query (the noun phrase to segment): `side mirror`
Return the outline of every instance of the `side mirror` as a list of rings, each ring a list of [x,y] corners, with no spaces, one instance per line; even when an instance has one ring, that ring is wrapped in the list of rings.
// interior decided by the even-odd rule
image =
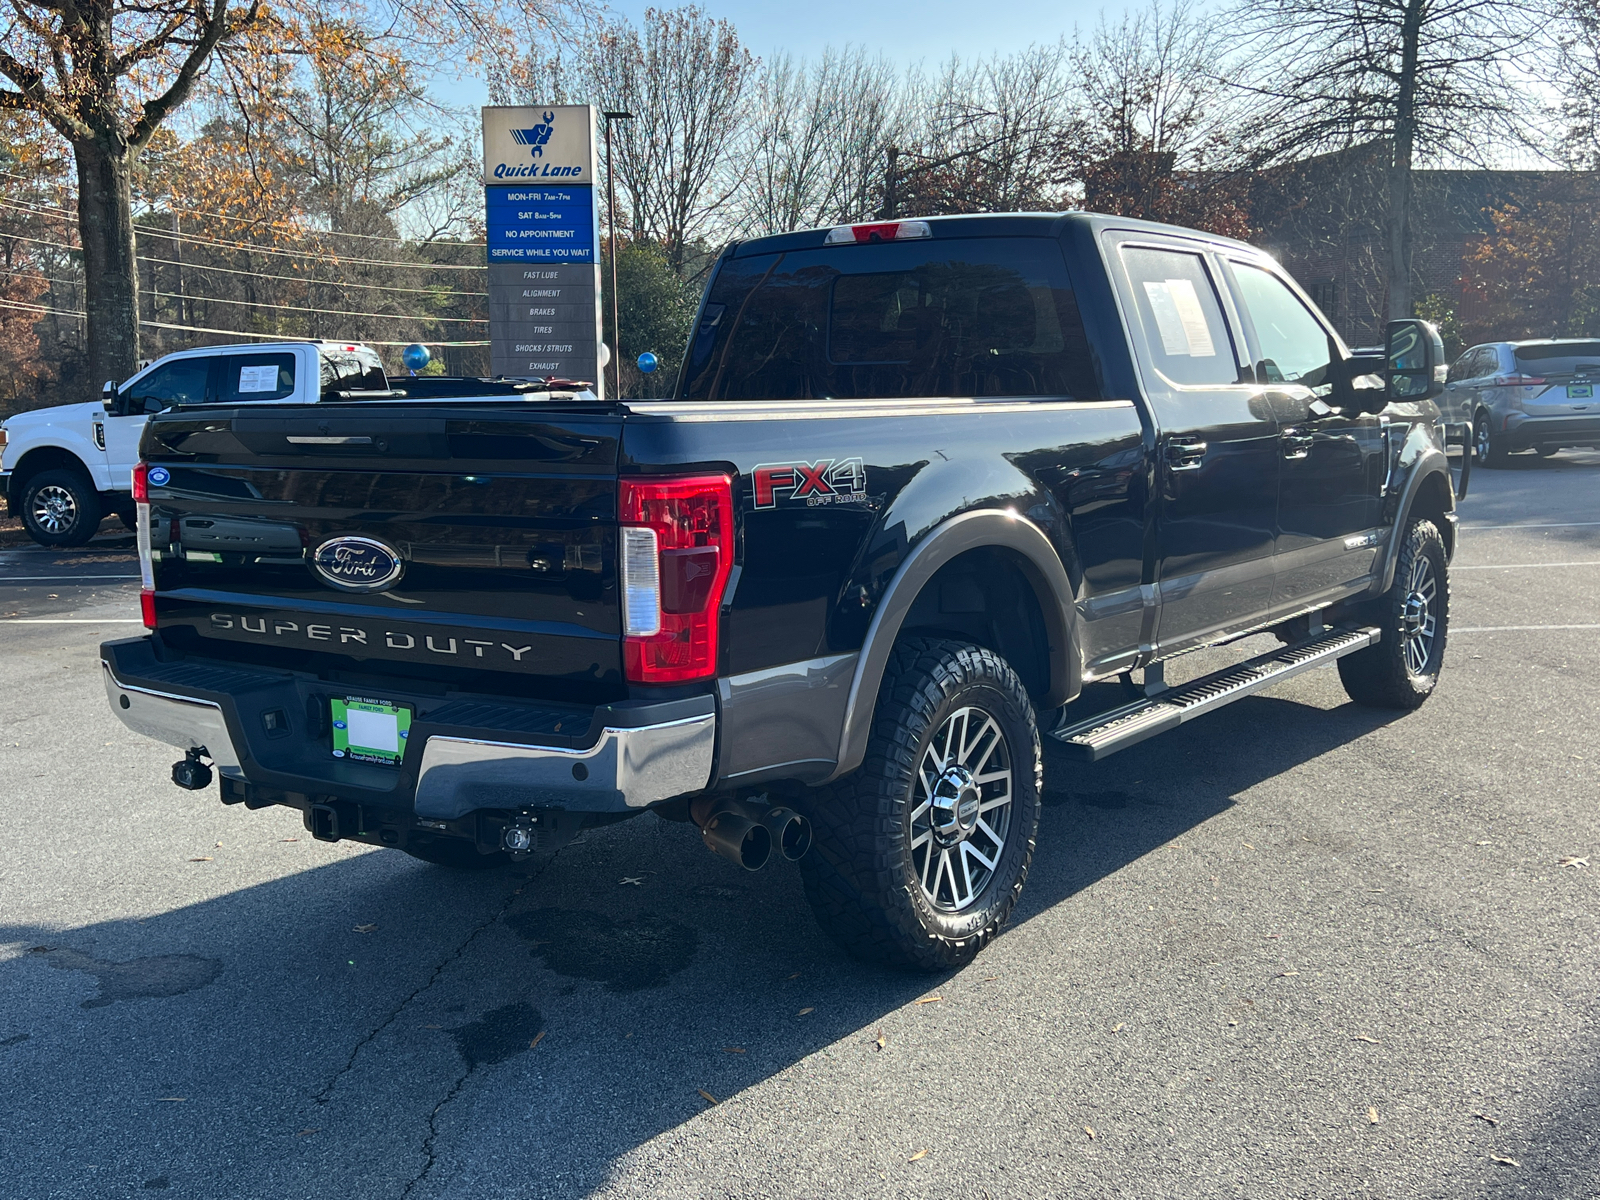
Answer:
[[[1385,392],[1391,401],[1417,401],[1434,398],[1443,393],[1448,370],[1440,334],[1431,323],[1417,319],[1404,319],[1389,322],[1386,328]]]
[[[103,385],[101,395],[101,402],[105,409],[109,412],[113,409],[117,398],[117,384],[115,380],[107,380]]]

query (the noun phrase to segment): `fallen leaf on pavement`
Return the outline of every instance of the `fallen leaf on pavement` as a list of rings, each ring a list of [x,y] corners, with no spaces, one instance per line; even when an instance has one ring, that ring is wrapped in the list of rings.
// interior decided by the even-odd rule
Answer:
[[[299,838],[294,838],[285,838],[279,840],[285,842],[298,842]]]
[[[379,925],[375,924],[366,924],[353,927],[353,931],[358,933],[367,934],[376,931]]]
[[[629,885],[641,887],[644,881],[643,877],[626,877],[619,881],[619,886],[627,886]]]
[[[170,1096],[157,1098],[161,1102],[183,1102],[187,1099],[185,1097]]]
[[[529,1049],[535,1048],[546,1036],[548,1030],[542,1030],[529,1042]]]
[[[1091,1140],[1096,1140],[1097,1135],[1094,1129],[1088,1126],[1083,1126],[1085,1132]]]
[[[931,1152],[927,1147],[918,1151],[907,1160],[909,1162],[916,1162],[927,1156]]]
[[[746,1053],[745,1048],[733,1046],[734,1047],[724,1047],[723,1051],[727,1053],[740,1054]]]
[[[1373,1044],[1382,1044],[1376,1039],[1367,1035],[1354,1035],[1351,1040],[1361,1041]]]
[[[919,999],[914,1002],[914,1006],[924,1005],[942,1001],[943,997],[939,995],[935,995],[930,997],[926,997]]]
[[[1378,1111],[1375,1106],[1369,1106],[1367,1115],[1370,1124],[1378,1124],[1380,1119]]]
[[[1576,868],[1586,868],[1590,865],[1588,857],[1584,856],[1565,856],[1559,860],[1558,865]]]
[[[215,861],[211,856],[202,856],[200,857],[194,857],[189,859],[190,862],[198,862]]]
[[[1250,849],[1255,850],[1256,848],[1255,846],[1247,842],[1243,843],[1244,847]]]
[[[989,976],[991,977],[986,977],[981,981],[985,982],[989,982],[998,980],[1000,978],[997,976]]]
[[[886,1045],[886,1039],[882,1030],[880,1029],[875,1040],[875,1048],[880,1051],[884,1049]]]
[[[699,1095],[711,1104],[715,1105],[719,1103],[717,1099],[710,1093],[704,1089],[697,1089]]]
[[[1485,847],[1493,845],[1493,841],[1484,840],[1476,841],[1475,845],[1479,847]]]
[[[796,972],[787,977],[789,981],[790,980],[798,979],[800,977],[800,973]]]
[[[1518,1161],[1508,1157],[1492,1154],[1489,1156],[1492,1162],[1504,1165],[1509,1165],[1515,1167],[1519,1167],[1522,1165]]]
[[[1476,1113],[1472,1114],[1474,1118],[1484,1121],[1492,1126],[1496,1126],[1500,1123],[1497,1119],[1482,1113]]]
[[[302,1130],[301,1130],[297,1136],[303,1137],[308,1136],[320,1131],[319,1128],[307,1128]]]
[[[1119,1032],[1126,1027],[1124,1022],[1119,1022],[1112,1028],[1112,1032],[1115,1033]]]
[[[804,1016],[815,1011],[814,1007],[803,1007],[797,1014],[797,1016]]]
[[[1296,970],[1289,970],[1287,971],[1279,972],[1277,976],[1281,978],[1298,976],[1301,973]]]

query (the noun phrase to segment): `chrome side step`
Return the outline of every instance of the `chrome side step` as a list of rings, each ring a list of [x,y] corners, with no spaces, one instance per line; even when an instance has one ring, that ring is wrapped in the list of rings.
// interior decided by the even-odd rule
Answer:
[[[1179,686],[1151,698],[1143,699],[1050,732],[1077,759],[1094,762],[1308,669],[1330,665],[1339,658],[1374,644],[1382,637],[1379,628],[1369,627],[1356,630],[1335,630],[1230,667]]]

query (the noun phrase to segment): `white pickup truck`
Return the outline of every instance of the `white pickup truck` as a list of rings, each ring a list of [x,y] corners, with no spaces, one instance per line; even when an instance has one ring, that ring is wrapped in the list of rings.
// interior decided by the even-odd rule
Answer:
[[[20,516],[30,537],[46,546],[77,546],[90,540],[106,514],[115,513],[133,529],[132,474],[147,416],[172,407],[205,403],[235,404],[243,402],[314,403],[330,392],[393,394],[381,360],[373,349],[359,344],[296,342],[211,346],[175,352],[157,360],[120,385],[108,381],[101,401],[58,406],[19,414],[0,425],[0,480],[10,516]]]

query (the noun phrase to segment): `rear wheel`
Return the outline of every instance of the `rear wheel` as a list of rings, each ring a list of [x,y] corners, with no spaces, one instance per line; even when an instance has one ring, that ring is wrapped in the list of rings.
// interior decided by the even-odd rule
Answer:
[[[1031,861],[1040,814],[1041,754],[1033,707],[1016,673],[999,655],[977,646],[939,639],[911,638],[897,644],[884,679],[864,764],[858,771],[812,799],[813,847],[800,863],[808,897],[821,926],[856,957],[924,970],[939,971],[967,963],[1003,927],[1018,899]]]
[[[99,494],[87,476],[71,469],[56,469],[41,472],[28,481],[23,491],[22,520],[28,535],[41,545],[55,547],[72,547],[86,544],[97,531],[103,512]]]
[[[1474,419],[1474,456],[1476,465],[1491,467],[1499,467],[1504,465],[1508,452],[1503,439],[1493,431],[1490,413],[1481,410]]]
[[[1445,549],[1438,530],[1431,520],[1419,519],[1409,525],[1390,590],[1372,604],[1365,617],[1381,627],[1383,637],[1377,644],[1338,660],[1338,671],[1350,699],[1368,706],[1410,710],[1420,707],[1436,687],[1448,637],[1449,593]]]
[[[461,839],[451,838],[411,837],[402,848],[410,856],[429,863],[460,870],[483,870],[507,865],[510,861],[509,856],[503,852],[480,854],[473,843]]]

